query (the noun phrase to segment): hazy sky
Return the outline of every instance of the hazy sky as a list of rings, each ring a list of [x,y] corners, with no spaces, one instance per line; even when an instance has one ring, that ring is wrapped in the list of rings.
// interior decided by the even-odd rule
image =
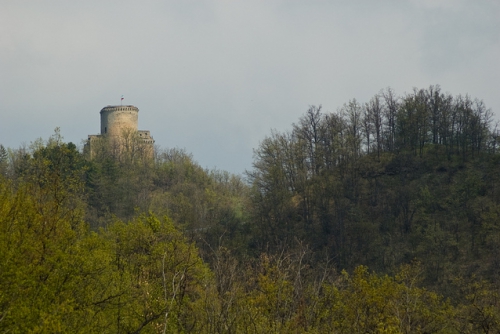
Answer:
[[[288,1],[146,0],[137,1],[117,0],[0,0],[0,143],[14,149],[40,137],[47,139],[58,126],[65,139],[80,146],[87,135],[100,133],[99,112],[106,105],[120,104],[120,96],[124,95],[124,103],[139,107],[139,129],[149,130],[161,148],[185,148],[202,167],[224,169],[237,174],[251,168],[253,151],[272,129],[286,131],[312,105],[322,104],[325,111],[335,111],[352,98],[364,103],[382,89],[390,86],[399,94],[436,84],[454,95],[465,94],[482,99],[498,118],[500,111],[500,0],[328,1]]]

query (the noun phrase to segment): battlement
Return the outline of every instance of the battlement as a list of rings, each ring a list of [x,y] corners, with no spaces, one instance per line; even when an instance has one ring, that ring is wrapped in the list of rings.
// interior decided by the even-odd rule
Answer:
[[[139,110],[138,108],[132,105],[118,105],[112,106],[114,105],[109,105],[105,107],[99,112],[102,114],[104,112],[126,111],[133,111],[138,112]]]

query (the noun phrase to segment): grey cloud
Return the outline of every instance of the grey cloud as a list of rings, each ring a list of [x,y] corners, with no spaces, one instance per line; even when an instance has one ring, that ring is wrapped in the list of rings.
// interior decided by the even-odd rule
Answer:
[[[238,173],[251,168],[252,150],[274,128],[282,131],[290,128],[311,104],[323,104],[325,111],[334,111],[352,97],[364,102],[384,87],[391,86],[399,93],[409,92],[412,88],[438,84],[454,94],[467,93],[482,99],[496,112],[500,106],[497,91],[499,74],[499,7],[495,2],[419,1],[366,1],[352,2],[330,1],[252,1],[242,2],[210,1],[91,1],[82,2],[52,1],[43,3],[36,1],[12,2],[4,6],[0,16],[0,102],[0,143],[12,147],[49,135],[53,128],[59,125],[66,140],[78,143],[99,129],[99,110],[105,105],[118,103],[122,93],[126,102],[140,107],[139,127],[150,130],[159,146],[186,148],[203,167],[216,167]]]

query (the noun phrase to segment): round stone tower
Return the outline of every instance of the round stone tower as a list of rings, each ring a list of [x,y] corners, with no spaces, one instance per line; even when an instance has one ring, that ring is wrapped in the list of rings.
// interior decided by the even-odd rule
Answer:
[[[104,135],[115,136],[119,136],[123,135],[124,131],[128,129],[134,131],[138,131],[138,114],[139,110],[137,107],[130,105],[126,105],[122,106],[107,106],[103,108],[100,112],[101,118],[101,134]]]

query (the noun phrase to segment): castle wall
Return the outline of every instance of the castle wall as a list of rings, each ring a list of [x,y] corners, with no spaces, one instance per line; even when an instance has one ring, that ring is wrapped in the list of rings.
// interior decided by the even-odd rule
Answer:
[[[97,151],[104,150],[111,154],[119,159],[123,156],[141,156],[152,159],[154,155],[154,140],[149,130],[138,130],[138,116],[139,108],[131,105],[124,106],[106,106],[100,111],[101,119],[101,135],[89,135],[84,150],[90,158],[94,157]]]

